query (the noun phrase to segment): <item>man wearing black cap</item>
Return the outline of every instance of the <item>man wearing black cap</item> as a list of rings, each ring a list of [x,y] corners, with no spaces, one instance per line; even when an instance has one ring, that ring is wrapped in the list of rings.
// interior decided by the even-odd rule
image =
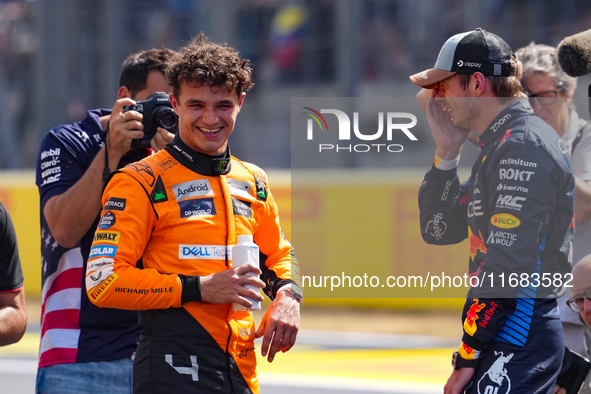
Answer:
[[[568,285],[570,272],[569,258],[574,204],[574,176],[567,149],[557,133],[534,113],[516,77],[518,66],[511,48],[500,37],[481,29],[454,35],[444,43],[434,68],[410,76],[412,82],[424,88],[433,89],[425,111],[437,146],[434,164],[425,177],[419,193],[420,217],[423,237],[427,243],[442,245],[457,243],[468,238],[470,246],[469,268],[471,283],[463,313],[463,335],[461,345],[451,358],[454,369],[445,387],[444,393],[551,393],[563,359],[564,342],[555,298],[564,284]],[[467,182],[460,184],[457,171],[461,148],[471,130],[476,132],[481,150]],[[431,231],[434,222],[445,231]]]

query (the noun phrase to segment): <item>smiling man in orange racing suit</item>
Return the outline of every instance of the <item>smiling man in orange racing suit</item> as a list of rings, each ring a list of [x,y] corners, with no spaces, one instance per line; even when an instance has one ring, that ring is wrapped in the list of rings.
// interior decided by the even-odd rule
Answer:
[[[247,90],[252,86],[250,66],[231,47],[212,44],[202,34],[179,52],[166,71],[169,84],[173,87],[172,104],[179,117],[179,133],[165,149],[142,161],[129,165],[111,178],[103,193],[103,208],[88,263],[86,281],[89,298],[98,306],[140,310],[141,335],[134,366],[134,392],[194,392],[259,393],[254,346],[255,337],[263,336],[262,355],[272,361],[277,351],[287,351],[293,346],[298,332],[301,296],[299,270],[290,245],[281,232],[276,205],[268,187],[267,177],[261,169],[230,156],[228,142]],[[236,244],[238,235],[252,235],[261,252],[260,267],[248,264],[233,268],[231,247]],[[255,331],[252,313],[232,306],[236,303],[248,308],[252,305],[248,298],[259,301],[264,298],[258,292],[246,289],[245,284],[263,288],[272,301],[259,328]]]
[[[429,243],[442,245],[456,243],[468,238],[470,243],[469,271],[472,279],[463,313],[464,329],[461,346],[453,358],[454,369],[444,389],[445,394],[470,393],[551,393],[563,359],[564,343],[556,300],[560,288],[569,281],[570,270],[569,257],[574,205],[574,175],[567,148],[556,132],[534,113],[516,77],[517,61],[508,44],[499,37],[480,28],[473,31],[455,35],[446,41],[433,68],[411,76],[411,80],[421,87],[434,89],[425,111],[438,149],[434,163],[425,177],[419,193],[420,218],[423,238]],[[457,172],[460,151],[471,129],[478,134],[481,151],[474,164],[469,181],[460,184]]]

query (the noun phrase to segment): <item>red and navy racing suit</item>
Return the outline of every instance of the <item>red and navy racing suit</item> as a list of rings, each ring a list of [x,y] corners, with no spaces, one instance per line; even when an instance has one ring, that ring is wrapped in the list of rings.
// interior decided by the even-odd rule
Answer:
[[[470,251],[469,270],[473,285],[468,292],[462,318],[464,331],[459,353],[464,358],[479,358],[472,385],[466,392],[517,392],[551,392],[562,361],[564,344],[555,297],[561,286],[570,282],[570,245],[574,230],[572,225],[575,187],[573,171],[566,147],[555,131],[535,115],[528,101],[524,97],[513,102],[495,118],[479,138],[481,151],[473,166],[470,179],[461,185],[456,170],[440,170],[434,166],[425,176],[419,195],[421,230],[426,243],[441,245],[453,244],[469,238]]]

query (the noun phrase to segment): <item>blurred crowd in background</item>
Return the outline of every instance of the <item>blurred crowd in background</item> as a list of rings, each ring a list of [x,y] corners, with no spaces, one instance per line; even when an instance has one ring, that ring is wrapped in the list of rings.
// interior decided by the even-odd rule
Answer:
[[[123,60],[128,54],[149,48],[165,46],[175,50],[202,31],[216,42],[228,42],[253,62],[255,86],[245,102],[239,126],[231,141],[234,154],[267,168],[290,168],[290,98],[295,97],[413,97],[416,90],[407,77],[416,70],[431,67],[433,59],[446,37],[480,26],[503,37],[515,50],[533,41],[556,46],[564,37],[591,28],[591,2],[582,0],[293,0],[0,0],[0,169],[30,169],[34,167],[40,141],[50,128],[60,124],[81,119],[87,109],[99,107],[111,108],[116,98],[117,78]],[[257,139],[250,133],[240,133],[240,129],[257,130]],[[586,89],[579,88],[581,97],[586,97]],[[580,114],[587,119],[586,110]]]

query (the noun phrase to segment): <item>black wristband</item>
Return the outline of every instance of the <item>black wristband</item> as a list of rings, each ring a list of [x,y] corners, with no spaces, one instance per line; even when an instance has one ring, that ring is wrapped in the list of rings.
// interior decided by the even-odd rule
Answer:
[[[201,301],[200,277],[199,275],[193,276],[187,276],[178,274],[182,284],[181,301],[182,305],[188,302],[193,301]]]
[[[452,361],[452,365],[455,371],[456,370],[466,367],[472,368],[476,368],[477,367],[479,363],[479,359],[466,359],[462,358],[458,351],[453,352]]]

